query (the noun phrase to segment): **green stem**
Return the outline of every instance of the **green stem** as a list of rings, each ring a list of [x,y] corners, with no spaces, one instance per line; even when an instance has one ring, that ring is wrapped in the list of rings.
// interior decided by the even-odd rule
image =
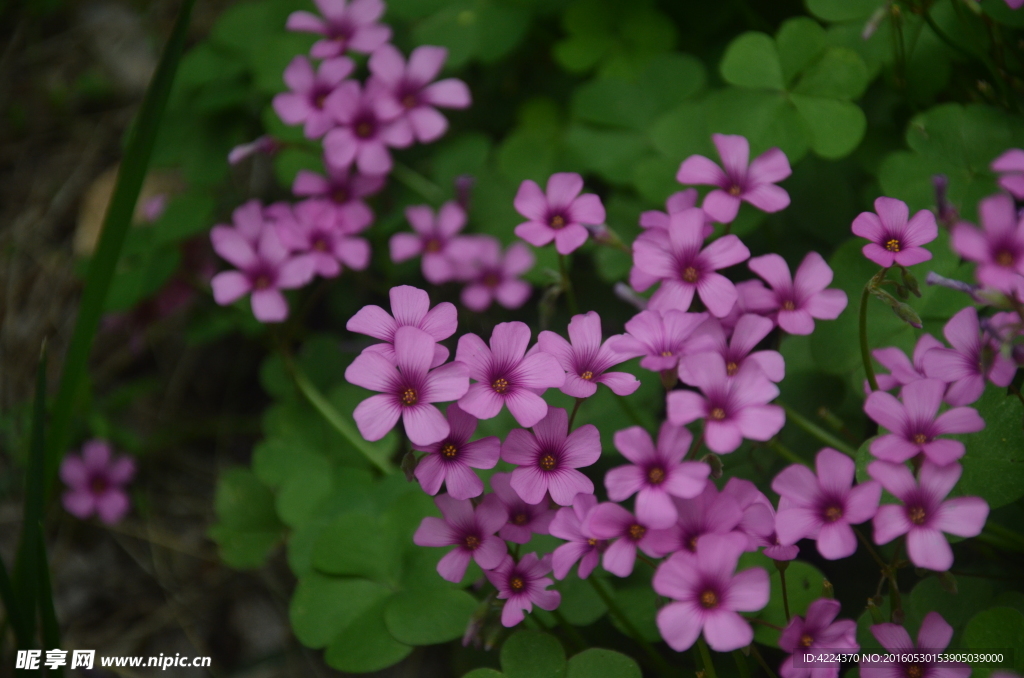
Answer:
[[[886,575],[889,568],[879,555],[873,546],[860,530],[855,527],[853,529],[858,539],[862,542],[869,553],[883,571],[883,575]]]
[[[646,425],[642,418],[632,405],[626,396],[616,396],[616,399],[620,407],[629,419],[635,424],[642,427]]]
[[[780,402],[777,403],[785,410],[787,419],[795,424],[809,434],[825,444],[847,454],[852,457],[856,456],[857,450],[852,447],[844,441],[820,427],[805,417],[790,406]]]
[[[734,658],[740,678],[751,678],[749,665],[745,656],[738,650],[734,650],[732,654]]]
[[[780,561],[775,561],[775,565],[779,572],[784,611],[788,625],[791,618],[790,608],[788,598],[788,592],[786,580],[785,571],[788,566],[788,561],[784,565],[780,565]]]
[[[577,652],[587,649],[589,645],[585,638],[579,632],[575,627],[566,620],[563,614],[556,609],[551,611],[552,615],[562,629],[575,647]]]
[[[867,334],[867,307],[870,290],[868,285],[865,285],[861,298],[859,313],[859,336],[862,360],[867,378],[872,391],[877,391],[879,387],[877,381],[873,368]]]
[[[568,421],[568,430],[571,432],[573,428],[574,421],[578,411],[585,398],[576,397],[575,403]]]
[[[706,642],[702,636],[699,636],[697,640],[697,645],[705,671],[704,670],[706,678],[717,678],[710,652]]]
[[[685,458],[692,460],[696,458],[703,443],[705,431],[705,426],[702,426],[702,429],[695,440],[690,450]]]
[[[778,678],[777,674],[774,672],[757,649],[755,644],[751,643],[749,647],[751,653],[762,668],[770,678]]]
[[[608,608],[610,613],[615,617],[633,640],[643,649],[659,672],[667,678],[677,674],[664,658],[651,644],[642,637],[636,628],[615,602],[611,596],[603,587],[596,577],[592,576],[587,578],[595,591]]]
[[[407,166],[401,163],[395,162],[391,171],[391,175],[401,183],[418,194],[425,199],[434,204],[439,204],[443,201],[445,196],[444,192],[441,188],[418,172]]]
[[[569,274],[565,255],[558,254],[558,258],[559,268],[561,276],[562,288],[565,292],[569,308],[571,314],[575,315],[579,313],[578,305],[574,289]]]
[[[768,447],[776,452],[785,459],[793,463],[807,466],[809,464],[797,455],[791,450],[780,443],[774,438],[768,442]]]
[[[1024,549],[1024,536],[997,523],[990,522],[984,526],[984,531],[997,536],[1015,545],[1019,549]]]

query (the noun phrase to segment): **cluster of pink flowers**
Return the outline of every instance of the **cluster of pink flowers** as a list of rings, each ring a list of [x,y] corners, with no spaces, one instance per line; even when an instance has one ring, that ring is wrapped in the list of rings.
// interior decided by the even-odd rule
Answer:
[[[472,99],[465,83],[455,78],[436,80],[448,55],[445,48],[420,45],[407,58],[390,42],[391,28],[378,22],[386,9],[382,0],[316,0],[319,15],[297,10],[286,21],[289,30],[321,35],[308,56],[296,55],[282,75],[288,90],[273,97],[273,109],[287,125],[302,125],[305,138],[322,141],[326,176],[304,169],[297,174],[291,190],[302,201],[264,206],[254,200],[235,210],[232,225],[217,225],[210,234],[215,251],[237,269],[222,272],[211,280],[216,303],[226,306],[249,293],[254,317],[263,322],[282,322],[289,313],[283,290],[305,286],[315,276],[335,278],[345,269],[362,270],[370,264],[370,245],[360,234],[372,224],[375,216],[364,199],[382,189],[393,166],[391,150],[436,140],[444,134],[449,123],[437,108],[466,108]],[[234,164],[254,152],[274,152],[281,143],[265,137],[232,151],[230,159]],[[443,209],[438,228],[442,238],[461,228],[457,209]],[[358,66],[346,53],[369,54],[365,82],[353,78]],[[445,277],[436,257],[425,267],[433,277]],[[433,216],[417,213],[415,223],[426,226]],[[432,253],[440,241],[423,242],[422,250]],[[398,243],[398,252],[410,252],[409,243]]]

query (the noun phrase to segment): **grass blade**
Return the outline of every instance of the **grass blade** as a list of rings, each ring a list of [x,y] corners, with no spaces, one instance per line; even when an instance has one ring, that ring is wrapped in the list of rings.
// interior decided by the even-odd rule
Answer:
[[[60,383],[52,415],[45,470],[46,486],[51,490],[57,474],[60,459],[69,442],[71,420],[87,367],[94,337],[98,328],[107,295],[155,144],[161,120],[184,49],[190,16],[195,0],[184,0],[169,40],[165,47],[158,66],[145,94],[138,116],[129,135],[113,195],[104,222],[98,245],[89,267],[75,328],[65,360]]]
[[[15,595],[12,583],[6,567],[2,559],[0,559],[0,599],[4,606],[7,621],[12,627],[15,637],[16,645],[23,648],[27,642],[31,632],[23,625],[20,606]],[[0,635],[0,641],[2,641],[2,635]]]
[[[61,647],[59,626],[56,616],[53,600],[49,565],[45,547],[43,526],[40,522],[36,527],[37,536],[39,576],[38,585],[40,614],[41,616],[43,647],[47,649],[57,649]],[[63,676],[63,669],[59,667],[48,672],[48,676]]]

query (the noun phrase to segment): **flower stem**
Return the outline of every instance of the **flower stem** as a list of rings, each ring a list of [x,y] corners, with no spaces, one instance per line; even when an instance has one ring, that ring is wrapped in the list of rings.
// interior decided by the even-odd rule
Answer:
[[[788,592],[785,573],[788,566],[788,561],[774,561],[777,570],[779,571],[784,611],[786,618],[788,624],[791,618],[790,608],[788,598]]]
[[[762,668],[770,678],[778,678],[777,674],[772,670],[758,650],[755,644],[751,643],[749,649],[751,653]]]
[[[888,566],[881,558],[873,546],[859,529],[853,526],[853,530],[861,542],[862,542],[869,553],[883,571],[883,575],[889,570]]]
[[[790,406],[783,403],[777,402],[785,411],[787,419],[795,424],[809,434],[825,444],[838,450],[852,457],[856,456],[857,450],[852,447],[844,441],[820,427],[805,417]]]
[[[769,448],[777,452],[783,458],[793,463],[807,466],[809,464],[797,455],[791,450],[778,442],[777,438],[772,438],[767,444]]]
[[[697,640],[697,645],[704,668],[704,673],[706,678],[717,678],[710,652],[706,642],[702,636],[699,636]]]
[[[559,269],[560,271],[562,288],[566,295],[570,313],[574,315],[578,314],[579,310],[573,286],[568,272],[568,268],[565,255],[558,254]]]
[[[706,424],[701,427],[703,428],[695,440],[689,452],[685,458],[688,459],[696,459],[700,449],[703,443],[706,425]]]
[[[734,658],[740,678],[751,678],[749,666],[745,657],[740,650],[734,650],[732,654]]]
[[[574,420],[581,405],[584,402],[585,398],[576,397],[575,403],[568,421],[568,430],[571,432],[573,429]]]
[[[613,599],[596,577],[590,576],[588,580],[595,591],[608,608],[611,615],[615,617],[633,640],[644,650],[659,673],[666,677],[672,676],[676,673],[666,660],[651,644],[642,637],[636,628]]]
[[[873,369],[867,335],[867,305],[870,292],[869,285],[865,285],[861,298],[859,313],[859,335],[862,361],[871,390],[876,391],[879,389],[876,377]]]
[[[550,611],[553,617],[574,646],[577,652],[585,649],[590,646],[587,641],[573,625],[568,622],[564,616],[558,609]]]
[[[444,192],[441,188],[418,172],[407,166],[401,163],[395,162],[393,166],[391,175],[401,183],[431,203],[438,204],[442,202],[444,198]]]

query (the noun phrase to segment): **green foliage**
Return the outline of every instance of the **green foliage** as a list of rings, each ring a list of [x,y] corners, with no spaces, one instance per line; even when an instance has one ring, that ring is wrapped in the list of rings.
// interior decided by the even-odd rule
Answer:
[[[981,399],[972,405],[984,416],[986,428],[973,435],[952,436],[965,443],[966,453],[962,459],[963,473],[954,491],[956,495],[979,496],[986,500],[992,510],[1014,502],[1024,495],[1024,414],[1019,400],[1004,389],[989,385]]]
[[[641,670],[634,660],[627,656],[613,651],[597,648],[593,648],[584,651],[571,658],[568,663],[566,677],[571,678],[641,678]]]
[[[534,631],[525,630],[516,632],[503,643],[501,650],[501,663],[504,674],[507,678],[558,678],[566,674],[565,652],[558,640],[551,635]]]
[[[963,635],[964,646],[968,649],[985,653],[994,650],[1005,650],[1004,661],[1000,663],[986,662],[972,663],[973,675],[985,678],[996,670],[1002,669],[1019,672],[1024,670],[1024,658],[1018,650],[1024,646],[1024,615],[1019,610],[1008,607],[993,607],[977,614],[968,622]]]
[[[275,513],[272,493],[249,469],[235,468],[222,474],[216,492],[215,509],[219,522],[210,528],[210,537],[217,542],[222,559],[231,566],[240,569],[256,568],[262,565],[270,549],[280,541],[283,535],[283,526]]]

